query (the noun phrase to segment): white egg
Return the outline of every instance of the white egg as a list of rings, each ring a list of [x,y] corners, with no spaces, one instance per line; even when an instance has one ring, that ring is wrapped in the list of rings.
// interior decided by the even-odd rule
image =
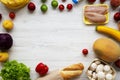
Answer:
[[[100,70],[97,74],[97,77],[100,79],[105,79],[105,73],[101,71]]]
[[[97,65],[96,63],[92,63],[90,67],[90,70],[94,71],[96,69]]]
[[[105,65],[103,69],[104,69],[105,72],[109,72],[111,70],[109,65]]]
[[[88,76],[92,77],[90,76],[92,76],[92,71],[90,70],[87,71]]]
[[[113,78],[112,74],[106,74],[106,80],[112,80]]]
[[[99,64],[96,69],[96,72],[103,71],[104,65],[103,64]]]
[[[102,63],[100,61],[96,61],[94,62],[98,65]]]

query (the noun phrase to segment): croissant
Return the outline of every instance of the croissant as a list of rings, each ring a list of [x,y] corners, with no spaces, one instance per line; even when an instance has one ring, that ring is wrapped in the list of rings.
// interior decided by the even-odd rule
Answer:
[[[81,75],[84,68],[83,64],[81,63],[76,63],[78,64],[73,64],[66,67],[60,70],[57,70],[53,71],[49,74],[43,77],[38,78],[37,80],[68,80],[77,76]]]

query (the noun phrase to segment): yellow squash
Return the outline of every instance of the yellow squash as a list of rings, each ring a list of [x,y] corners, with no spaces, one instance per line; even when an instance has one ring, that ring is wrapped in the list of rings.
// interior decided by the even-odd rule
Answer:
[[[97,26],[96,29],[97,32],[103,33],[108,35],[112,37],[118,41],[120,41],[120,31],[117,30],[109,27],[107,26]]]

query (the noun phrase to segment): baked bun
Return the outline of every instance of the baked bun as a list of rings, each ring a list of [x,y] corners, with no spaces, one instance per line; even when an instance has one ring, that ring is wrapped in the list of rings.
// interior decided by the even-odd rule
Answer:
[[[61,70],[60,73],[61,75],[64,79],[65,80],[75,77],[81,75],[84,68],[83,64],[81,63],[76,63],[78,64],[74,64],[66,67]]]

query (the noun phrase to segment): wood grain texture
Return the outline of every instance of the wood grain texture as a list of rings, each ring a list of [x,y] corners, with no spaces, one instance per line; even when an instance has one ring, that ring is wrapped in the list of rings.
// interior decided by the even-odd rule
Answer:
[[[55,69],[59,69],[65,66],[75,63],[79,63],[79,62],[83,63],[85,67],[84,71],[82,75],[74,79],[75,80],[88,80],[88,79],[85,73],[89,65],[96,57],[92,49],[93,42],[98,38],[101,37],[107,37],[104,35],[100,34],[95,31],[95,25],[88,26],[83,23],[83,6],[87,4],[86,0],[77,5],[74,5],[72,11],[67,11],[66,7],[63,12],[60,12],[57,8],[56,10],[52,9],[51,4],[51,0],[47,0],[48,11],[44,15],[40,10],[40,6],[43,4],[38,0],[30,0],[33,1],[36,5],[36,10],[32,13],[28,12],[27,6],[23,8],[20,10],[16,11],[16,18],[13,20],[14,24],[14,29],[10,32],[9,32],[12,36],[14,40],[14,43],[12,47],[9,52],[10,54],[10,60],[17,60],[24,63],[31,68],[31,79],[34,80],[38,77],[38,75],[35,71],[35,69],[36,65],[40,62],[42,62],[48,65],[49,67],[49,71],[51,71]],[[1,4],[0,5],[0,13],[4,14],[3,15],[3,18],[1,22],[6,19],[9,19],[8,15],[11,10],[9,10]],[[110,20],[108,24],[105,24],[109,26],[117,29],[117,25],[114,21],[113,19],[113,15],[116,10],[113,11],[110,7]],[[86,57],[82,55],[82,49],[83,49],[86,48],[89,50],[89,54]],[[65,6],[65,8],[68,3],[72,3],[72,0],[68,0],[64,3],[60,0],[58,0],[60,4],[62,2]],[[1,27],[0,28],[0,32],[6,32],[2,27],[2,23],[0,23]],[[116,76],[116,80],[120,80],[120,76]],[[96,0],[95,4],[98,4],[100,0]],[[107,0],[105,3],[109,5],[109,0]],[[118,69],[118,74],[116,75],[120,75],[120,71]]]

